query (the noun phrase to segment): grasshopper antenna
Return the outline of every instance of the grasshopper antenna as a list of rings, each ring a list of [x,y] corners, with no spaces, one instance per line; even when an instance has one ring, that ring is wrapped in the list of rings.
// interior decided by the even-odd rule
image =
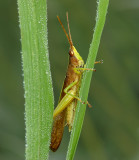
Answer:
[[[70,40],[72,43],[73,44],[70,31],[69,22],[68,16],[68,12],[66,13],[67,19],[67,23],[68,27],[69,35]]]
[[[65,33],[70,45],[70,48],[72,48],[73,44],[71,39],[71,35],[69,35],[67,33],[58,15],[57,17],[59,22],[63,29],[64,33]],[[70,34],[70,30],[69,33]],[[67,18],[68,18],[68,17],[67,16]],[[69,25],[68,24],[68,26],[69,26]],[[70,37],[69,38],[69,36],[70,36]]]

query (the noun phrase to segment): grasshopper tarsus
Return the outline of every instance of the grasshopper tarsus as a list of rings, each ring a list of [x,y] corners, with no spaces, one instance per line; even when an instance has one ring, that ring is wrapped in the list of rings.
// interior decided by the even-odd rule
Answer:
[[[88,102],[83,101],[82,102],[80,98],[80,102],[83,104],[87,104],[89,108],[92,108],[92,105],[87,101]]]
[[[100,60],[95,62],[95,64],[99,64],[97,63],[102,64],[103,64],[103,60],[102,59]]]
[[[92,108],[92,106],[87,100],[87,104],[89,108]]]

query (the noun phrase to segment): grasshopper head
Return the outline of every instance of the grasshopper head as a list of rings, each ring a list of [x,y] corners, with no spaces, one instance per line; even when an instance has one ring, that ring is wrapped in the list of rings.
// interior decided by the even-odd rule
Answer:
[[[84,66],[84,62],[82,58],[78,52],[77,51],[75,47],[74,46],[70,46],[70,52],[69,50],[70,60],[73,62],[71,63],[76,65],[76,67],[81,68],[85,67]]]

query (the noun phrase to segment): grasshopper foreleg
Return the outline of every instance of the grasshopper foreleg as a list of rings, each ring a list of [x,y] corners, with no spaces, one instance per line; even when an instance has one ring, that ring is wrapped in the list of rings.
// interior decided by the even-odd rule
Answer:
[[[80,74],[79,70],[80,71],[87,71],[85,70],[90,71],[96,71],[96,69],[92,68],[87,68],[83,67],[85,68],[74,68],[74,71],[78,74]],[[93,64],[102,64],[103,62],[103,60],[99,60],[101,61],[97,61]],[[85,64],[85,66],[86,66],[86,65]]]

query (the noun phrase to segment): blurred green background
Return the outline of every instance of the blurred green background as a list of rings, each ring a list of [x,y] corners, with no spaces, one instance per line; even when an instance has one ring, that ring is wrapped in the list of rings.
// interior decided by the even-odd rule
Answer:
[[[94,72],[88,100],[93,106],[93,108],[87,108],[84,124],[77,150],[75,157],[75,159],[86,160],[139,160],[139,84],[139,61],[139,42],[138,38],[139,32],[139,0],[119,0],[115,1],[111,0],[110,3],[106,22],[101,41],[97,60],[103,59],[105,63],[96,65],[97,72]],[[17,5],[17,1],[13,0],[1,0],[0,3],[0,160],[23,160],[24,158],[25,131],[24,118],[24,97],[21,54],[20,34]],[[55,100],[55,106],[57,103],[67,67],[69,45],[63,32],[57,20],[56,16],[59,15],[66,29],[66,11],[68,11],[70,23],[71,33],[74,45],[85,61],[87,57],[92,37],[92,33],[95,25],[96,5],[96,0],[90,1],[71,0],[65,1],[66,0],[56,1],[52,0],[48,2],[48,29],[49,49]],[[66,151],[69,138],[69,134],[66,128],[61,146],[56,153],[50,153],[50,160],[60,160],[65,159]]]

